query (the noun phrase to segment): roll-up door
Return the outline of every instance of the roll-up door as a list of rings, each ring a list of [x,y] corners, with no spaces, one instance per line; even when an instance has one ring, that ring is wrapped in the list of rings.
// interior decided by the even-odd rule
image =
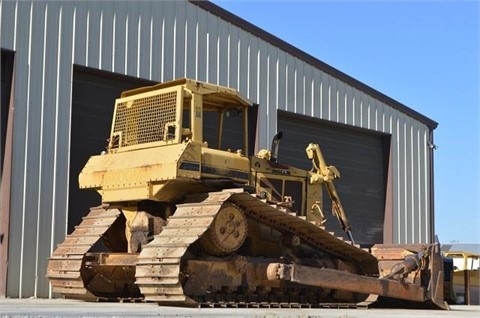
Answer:
[[[98,154],[106,148],[110,132],[115,101],[120,95],[122,91],[139,87],[153,85],[155,82],[137,78],[111,73],[83,67],[75,66],[73,72],[72,99],[70,166],[70,178],[68,230],[69,234],[81,221],[81,217],[88,213],[89,207],[101,204],[100,195],[93,190],[79,190],[78,185],[78,176],[90,156]]]
[[[383,242],[385,200],[389,145],[390,137],[385,135],[376,134],[368,130],[335,124],[325,121],[282,111],[278,112],[278,131],[283,131],[283,137],[280,143],[279,162],[305,169],[312,169],[312,164],[306,155],[305,149],[310,142],[319,144],[328,165],[333,165],[340,171],[341,177],[335,184],[345,210],[349,218],[352,228],[352,233],[356,243],[367,245]],[[339,234],[343,233],[338,222],[331,212],[331,204],[324,189],[324,212],[327,218],[326,229]]]

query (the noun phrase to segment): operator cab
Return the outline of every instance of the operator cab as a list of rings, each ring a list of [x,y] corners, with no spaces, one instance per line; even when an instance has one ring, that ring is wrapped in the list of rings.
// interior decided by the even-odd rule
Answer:
[[[204,147],[235,152],[240,152],[245,155],[249,154],[248,129],[248,114],[251,103],[236,91],[229,88],[205,83],[188,79],[181,79],[164,83],[123,92],[120,98],[116,100],[115,111],[108,148],[109,152],[118,152],[177,144],[189,141],[203,143]]]

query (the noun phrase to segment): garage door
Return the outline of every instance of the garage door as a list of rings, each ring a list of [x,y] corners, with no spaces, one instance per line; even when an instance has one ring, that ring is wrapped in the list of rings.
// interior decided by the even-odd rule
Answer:
[[[138,87],[155,84],[146,80],[75,66],[73,73],[72,98],[72,107],[70,173],[69,206],[68,229],[69,234],[81,221],[81,217],[89,211],[89,207],[101,204],[101,198],[94,190],[78,190],[78,175],[91,155],[97,155],[106,148],[110,132],[115,99],[119,97],[122,91]]]
[[[384,221],[386,177],[390,136],[374,134],[370,131],[358,129],[343,125],[335,125],[325,121],[281,111],[278,112],[278,131],[283,131],[283,137],[280,144],[279,157],[280,162],[306,169],[311,169],[312,165],[306,155],[305,148],[311,142],[318,143],[324,155],[327,164],[336,166],[341,174],[341,179],[337,180],[335,184],[345,210],[349,218],[352,228],[352,233],[356,243],[367,245],[383,242],[383,225]],[[327,230],[342,233],[341,229],[336,218],[332,216],[330,203],[326,192],[324,190],[324,210],[327,217]]]

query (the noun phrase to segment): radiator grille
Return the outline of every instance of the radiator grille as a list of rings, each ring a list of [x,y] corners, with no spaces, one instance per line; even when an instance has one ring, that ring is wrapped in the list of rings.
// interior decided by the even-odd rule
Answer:
[[[165,130],[168,123],[175,123],[176,119],[177,91],[158,94],[142,98],[121,102],[116,105],[116,112],[112,138],[117,138],[116,142],[112,142],[112,148],[122,147],[165,140],[166,133]]]

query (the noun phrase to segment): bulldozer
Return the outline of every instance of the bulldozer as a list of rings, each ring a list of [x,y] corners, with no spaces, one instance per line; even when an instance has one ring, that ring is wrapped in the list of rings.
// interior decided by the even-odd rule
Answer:
[[[312,170],[305,170],[283,164],[277,157],[282,132],[274,136],[271,149],[262,149],[253,155],[256,121],[257,106],[232,88],[184,78],[123,92],[115,103],[111,132],[106,149],[98,155],[91,156],[78,177],[80,189],[93,189],[101,195],[101,205],[91,208],[79,224],[55,249],[49,259],[47,272],[53,291],[65,297],[90,301],[145,301],[178,306],[282,307],[307,308],[351,308],[384,305],[448,309],[444,296],[444,273],[439,244],[375,245],[367,247],[356,244],[348,218],[335,187],[340,171],[327,163],[318,144],[310,143],[306,148],[306,157],[312,161]],[[327,193],[335,215],[346,235],[342,236],[326,231],[323,192]]]

